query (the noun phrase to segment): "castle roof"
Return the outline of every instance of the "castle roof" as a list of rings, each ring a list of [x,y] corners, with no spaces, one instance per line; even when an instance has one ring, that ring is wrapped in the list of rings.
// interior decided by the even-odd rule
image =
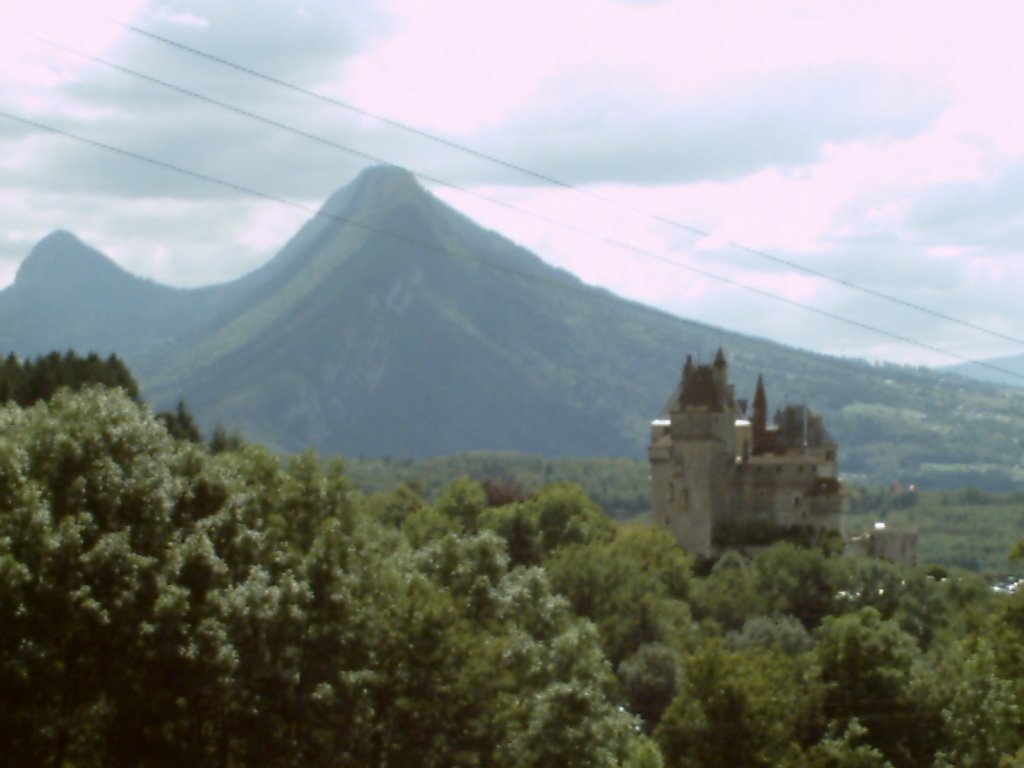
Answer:
[[[820,417],[813,414],[806,405],[788,405],[783,409],[776,413],[775,422],[778,428],[776,439],[776,445],[780,447],[816,447],[835,448],[837,444],[825,428]]]
[[[711,366],[700,365],[695,367],[690,374],[686,376],[683,382],[679,403],[684,409],[690,407],[704,408],[714,411],[723,411],[726,404],[722,401],[720,389],[716,384],[714,372]]]

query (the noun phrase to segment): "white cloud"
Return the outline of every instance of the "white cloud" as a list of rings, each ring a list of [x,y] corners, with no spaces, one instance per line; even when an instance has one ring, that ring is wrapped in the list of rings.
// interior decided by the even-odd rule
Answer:
[[[203,28],[209,27],[210,23],[208,19],[204,17],[188,11],[183,11],[177,10],[165,5],[158,7],[153,14],[153,18],[157,21],[175,25],[190,27]]]
[[[587,280],[700,320],[827,351],[920,361],[936,357],[756,296],[668,262],[716,273],[942,346],[980,353],[1017,352],[973,332],[880,302],[728,246],[734,241],[1021,336],[1015,292],[1024,271],[1024,100],[1013,74],[1024,69],[1024,50],[1017,39],[1024,7],[1000,2],[957,3],[772,0],[769,4],[516,0],[390,0],[280,2],[93,0],[68,14],[67,4],[0,1],[0,21],[34,29],[58,41],[411,168],[424,171],[599,235],[597,239],[447,191],[446,199]],[[43,136],[0,117],[0,281],[8,279],[32,243],[57,227],[73,229],[134,271],[182,286],[227,279],[268,258],[305,215],[54,136]],[[0,108],[245,186],[314,205],[352,177],[364,161],[177,95],[8,31],[0,41]],[[91,14],[98,10],[223,57],[585,187],[591,193],[710,232],[709,238],[516,174],[361,115],[319,103],[132,34]]]

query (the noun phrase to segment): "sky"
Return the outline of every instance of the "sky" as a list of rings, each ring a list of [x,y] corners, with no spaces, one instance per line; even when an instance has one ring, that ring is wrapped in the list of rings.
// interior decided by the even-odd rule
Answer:
[[[269,260],[310,214],[180,174],[16,121],[21,118],[315,208],[376,157],[428,177],[426,188],[472,217],[595,285],[700,322],[829,354],[937,366],[971,358],[1024,354],[1024,315],[1018,306],[1024,268],[1024,91],[1017,82],[1024,67],[1024,4],[1011,1],[850,1],[528,0],[164,1],[152,0],[0,0],[0,287],[9,285],[33,245],[53,229],[68,229],[133,273],[181,287],[231,280]],[[156,41],[127,24],[358,108],[340,108]],[[110,63],[362,152],[361,158],[110,67]],[[906,307],[910,303],[1002,335],[998,336]],[[920,343],[916,345],[865,329],[865,324]]]

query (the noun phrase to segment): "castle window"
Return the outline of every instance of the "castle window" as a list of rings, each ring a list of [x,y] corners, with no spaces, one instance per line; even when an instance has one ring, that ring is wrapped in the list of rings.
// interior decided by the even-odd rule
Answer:
[[[826,459],[827,461],[831,461],[835,460],[835,451],[833,450],[830,450],[826,451]]]

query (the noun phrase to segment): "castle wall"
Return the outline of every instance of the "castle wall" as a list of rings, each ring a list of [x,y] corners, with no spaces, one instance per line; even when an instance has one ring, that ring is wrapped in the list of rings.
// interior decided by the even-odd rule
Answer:
[[[656,525],[671,530],[671,520],[674,514],[672,503],[672,445],[668,427],[668,420],[659,420],[652,423],[652,440],[648,453],[651,471],[652,514]]]
[[[738,470],[737,484],[740,498],[735,514],[770,520],[776,524],[788,526],[810,526],[822,530],[839,530],[844,506],[843,497],[837,486],[833,489],[822,488],[822,466],[809,454],[758,456],[740,464]],[[826,466],[824,476],[829,477],[834,471]]]
[[[732,483],[734,459],[717,440],[710,438],[690,440],[673,446],[675,462],[680,471],[674,477],[673,487],[678,497],[675,508],[677,513],[673,521],[673,532],[680,543],[689,551],[705,557],[712,553],[712,536],[714,522],[723,518]]]

